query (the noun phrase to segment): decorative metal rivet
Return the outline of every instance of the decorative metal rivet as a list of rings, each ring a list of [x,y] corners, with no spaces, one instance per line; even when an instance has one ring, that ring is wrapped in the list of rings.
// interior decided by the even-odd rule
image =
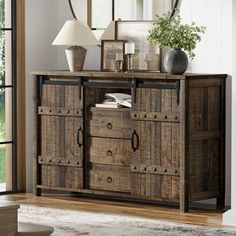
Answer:
[[[112,183],[112,178],[110,177],[108,177],[107,180],[108,183]]]
[[[112,156],[112,151],[110,150],[107,151],[107,156]]]
[[[107,127],[108,129],[112,129],[112,124],[111,123],[107,123]]]

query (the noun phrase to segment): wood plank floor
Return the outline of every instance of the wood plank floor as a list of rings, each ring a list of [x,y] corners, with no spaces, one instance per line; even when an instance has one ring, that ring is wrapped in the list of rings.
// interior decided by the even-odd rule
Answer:
[[[69,209],[86,211],[95,212],[104,212],[114,214],[133,215],[131,216],[143,217],[147,218],[188,224],[192,224],[206,226],[222,227],[229,228],[233,228],[233,227],[222,226],[222,215],[224,211],[214,210],[216,209],[210,209],[209,205],[200,205],[191,210],[187,213],[182,213],[176,208],[167,207],[163,207],[157,206],[153,204],[145,204],[133,203],[121,201],[114,201],[95,199],[88,198],[75,196],[52,194],[45,194],[40,197],[36,197],[31,194],[14,194],[10,195],[6,195],[0,196],[0,201],[3,200],[13,201],[20,204],[24,204],[37,205],[54,208],[65,209]]]

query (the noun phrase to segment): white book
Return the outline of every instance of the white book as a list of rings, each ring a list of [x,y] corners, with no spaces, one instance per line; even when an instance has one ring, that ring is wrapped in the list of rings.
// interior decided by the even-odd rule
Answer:
[[[106,93],[105,96],[108,100],[103,101],[105,102],[103,103],[109,102],[107,101],[111,99],[112,99],[112,101],[116,102],[116,103],[121,105],[127,107],[131,108],[131,96],[130,94],[118,93]]]
[[[102,108],[120,108],[120,105],[116,103],[114,104],[113,102],[113,104],[99,103],[100,104],[95,104],[95,107]]]

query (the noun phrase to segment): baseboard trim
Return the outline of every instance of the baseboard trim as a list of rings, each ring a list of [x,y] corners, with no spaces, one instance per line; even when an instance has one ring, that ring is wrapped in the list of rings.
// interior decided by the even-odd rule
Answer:
[[[223,214],[223,220],[222,224],[225,225],[236,226],[236,209],[231,209],[229,210]]]

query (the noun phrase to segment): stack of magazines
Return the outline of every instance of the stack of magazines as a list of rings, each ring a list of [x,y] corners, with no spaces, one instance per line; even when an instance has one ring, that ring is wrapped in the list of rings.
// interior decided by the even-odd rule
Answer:
[[[119,108],[126,107],[131,108],[131,95],[122,93],[106,93],[105,95],[105,99],[102,103],[98,103],[94,105],[97,107],[106,108]]]

